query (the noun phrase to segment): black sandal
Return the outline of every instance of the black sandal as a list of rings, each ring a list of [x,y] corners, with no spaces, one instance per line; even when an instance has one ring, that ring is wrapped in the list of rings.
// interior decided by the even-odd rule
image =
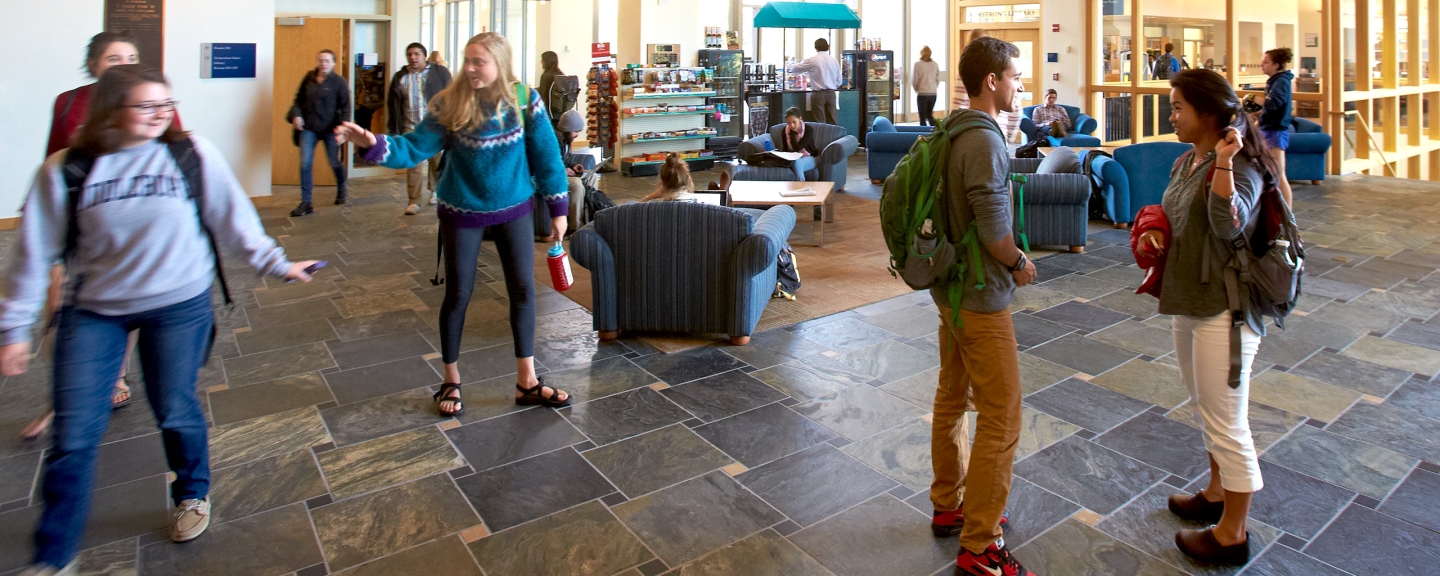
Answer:
[[[461,386],[460,384],[444,383],[434,397],[439,415],[443,417],[454,417],[462,415],[466,412],[459,393]],[[448,412],[439,406],[445,402],[451,402],[459,408]],[[448,396],[449,391],[455,390],[456,395],[453,397]]]
[[[544,397],[543,390],[548,387],[544,384],[543,378],[537,377],[537,384],[530,388],[525,388],[517,383],[516,388],[523,395],[515,400],[516,404],[524,406],[537,405],[553,408],[563,408],[571,405],[571,396],[566,392],[564,400],[555,400],[563,391],[551,387],[552,393],[550,397]]]

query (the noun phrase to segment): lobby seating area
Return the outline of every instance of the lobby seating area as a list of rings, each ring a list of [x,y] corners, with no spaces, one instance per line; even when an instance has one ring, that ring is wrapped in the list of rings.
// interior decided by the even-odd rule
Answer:
[[[820,155],[814,159],[815,168],[802,174],[791,168],[754,166],[746,164],[738,165],[733,172],[733,179],[741,181],[827,181],[833,183],[836,191],[843,190],[847,179],[846,168],[848,160],[857,150],[859,145],[855,136],[847,134],[846,129],[840,126],[810,122],[805,122],[806,130],[812,134],[816,145],[822,149]],[[784,137],[785,124],[778,124],[768,128],[768,133],[743,141],[739,147],[739,157],[743,159],[768,150],[776,150]]]

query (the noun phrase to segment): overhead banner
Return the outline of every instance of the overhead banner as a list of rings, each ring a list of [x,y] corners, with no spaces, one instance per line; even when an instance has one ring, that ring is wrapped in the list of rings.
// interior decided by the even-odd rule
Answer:
[[[108,32],[129,31],[136,39],[140,60],[143,65],[164,70],[163,40],[164,36],[164,0],[105,0],[104,17],[104,29]]]

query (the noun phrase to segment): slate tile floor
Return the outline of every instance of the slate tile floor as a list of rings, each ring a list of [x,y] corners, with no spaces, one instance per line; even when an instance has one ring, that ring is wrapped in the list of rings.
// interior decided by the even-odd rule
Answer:
[[[465,343],[467,415],[457,420],[435,418],[429,396],[439,381],[435,317],[441,290],[427,283],[434,216],[402,217],[403,183],[393,178],[355,182],[352,205],[296,220],[285,217],[294,190],[281,189],[276,205],[261,210],[269,231],[291,249],[333,262],[311,285],[287,286],[235,269],[229,275],[241,307],[217,311],[222,334],[198,390],[210,415],[216,522],[202,540],[181,547],[164,539],[166,473],[152,419],[141,403],[116,413],[99,456],[95,502],[81,560],[84,574],[283,575],[287,574],[914,575],[948,574],[957,543],[928,531],[929,405],[938,373],[935,309],[924,294],[912,294],[754,336],[746,347],[714,346],[666,356],[632,339],[596,346],[587,311],[541,286],[537,368],[573,394],[577,405],[566,410],[520,409],[510,401],[513,374],[503,286],[494,253],[485,252]],[[1225,570],[1190,563],[1169,542],[1182,523],[1163,510],[1166,495],[1204,483],[1203,448],[1155,300],[1132,294],[1140,275],[1127,258],[1128,233],[1095,226],[1086,255],[1061,254],[1039,260],[1045,282],[1022,290],[1014,304],[1026,400],[1010,508],[1009,545],[1038,574],[1422,574],[1440,562],[1440,330],[1440,206],[1431,184],[1348,176],[1296,190],[1298,220],[1315,234],[1306,298],[1290,329],[1269,339],[1257,368],[1250,412],[1266,483],[1252,510],[1256,557],[1252,567]],[[0,575],[12,574],[27,560],[43,446],[16,441],[18,429],[46,405],[48,370],[42,357],[28,374],[0,383]],[[607,176],[604,186],[619,201],[647,193],[651,181]],[[874,198],[873,186],[855,179],[852,194]],[[0,257],[15,239],[0,232]]]

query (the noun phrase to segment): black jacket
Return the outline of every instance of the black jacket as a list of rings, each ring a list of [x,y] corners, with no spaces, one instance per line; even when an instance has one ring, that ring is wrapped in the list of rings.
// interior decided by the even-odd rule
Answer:
[[[405,116],[405,111],[408,104],[408,95],[404,90],[401,80],[410,73],[408,66],[404,66],[391,78],[391,87],[387,93],[386,106],[386,128],[388,133],[396,135],[404,134]],[[433,102],[434,98],[452,82],[452,75],[446,67],[431,63],[427,66],[429,70],[423,88],[426,103]]]
[[[1267,80],[1266,99],[1258,124],[1260,128],[1269,131],[1287,130],[1292,122],[1292,85],[1295,76],[1292,70],[1284,70],[1272,76]]]
[[[780,145],[782,151],[789,152],[798,152],[802,150],[808,151],[812,157],[819,157],[821,150],[814,141],[813,132],[808,126],[804,133],[801,137],[798,142],[791,141],[791,134],[788,129],[782,131],[782,140],[785,140]]]
[[[316,71],[307,73],[297,91],[293,104],[286,117],[288,122],[297,117],[303,118],[305,130],[321,133],[331,132],[343,121],[350,121],[352,117],[352,99],[346,79],[333,72],[327,76],[323,82],[315,82]]]

